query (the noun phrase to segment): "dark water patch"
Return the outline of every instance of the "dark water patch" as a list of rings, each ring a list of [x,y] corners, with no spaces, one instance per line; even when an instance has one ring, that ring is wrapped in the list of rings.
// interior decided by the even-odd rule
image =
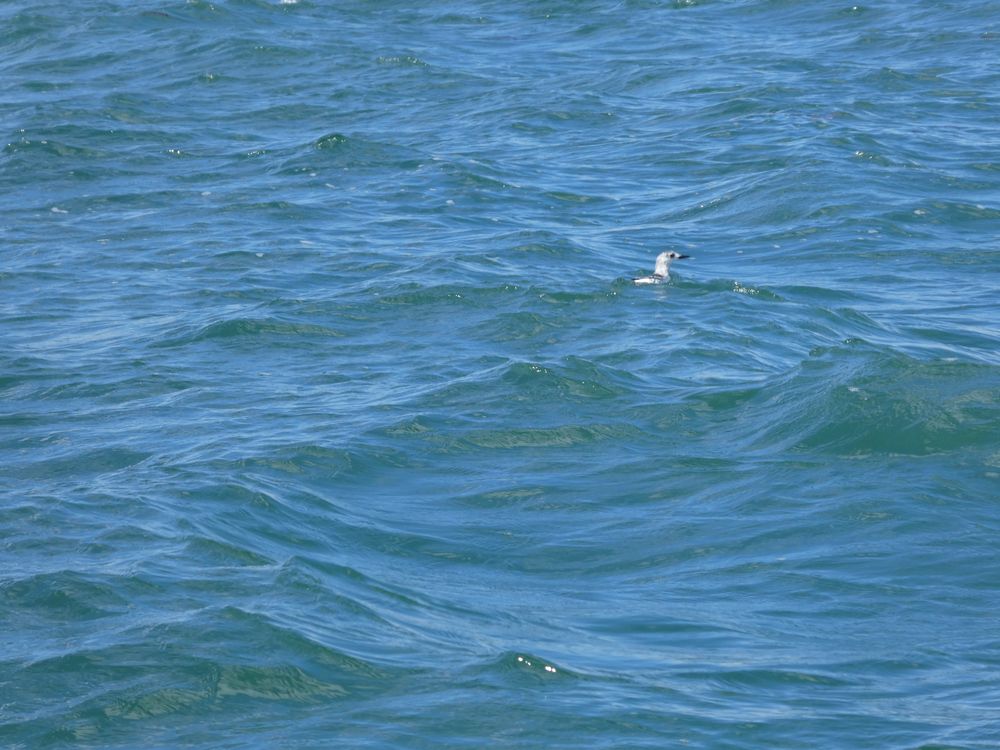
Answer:
[[[321,216],[325,211],[323,207],[314,205],[309,203],[278,199],[263,201],[249,199],[251,200],[235,200],[226,204],[221,210],[226,214],[242,214],[252,217],[255,221],[269,216],[275,219],[290,221],[311,221]]]
[[[273,702],[289,708],[325,704],[378,690],[387,673],[355,658],[268,624],[264,618],[230,608],[200,616],[197,624],[157,626],[104,648],[41,663],[29,668],[30,672],[89,686],[85,700],[52,718],[64,727],[56,732],[25,710],[12,716],[19,734],[33,736],[40,742],[60,742],[68,738],[85,741],[94,736],[113,736],[121,732],[153,731],[155,727],[189,722],[192,715],[223,710],[250,718],[257,702]],[[254,664],[224,644],[224,634],[238,631],[254,640],[270,654],[267,664]],[[186,650],[191,626],[201,626],[206,645],[215,641],[217,649]],[[23,696],[25,707],[36,704],[39,695]],[[159,671],[159,680],[150,677],[150,668]]]
[[[22,165],[27,166],[29,161],[32,167],[38,167],[37,160],[52,157],[59,159],[70,159],[75,163],[82,159],[89,159],[102,160],[106,159],[112,154],[89,146],[77,146],[53,138],[43,137],[31,139],[24,137],[17,141],[8,143],[3,149],[3,153],[10,157],[17,157],[13,164],[15,168]],[[81,139],[86,141],[89,134],[82,134]]]
[[[865,455],[872,453],[925,455],[988,447],[992,442],[992,431],[1000,412],[1000,391],[995,386],[993,368],[963,363],[926,363],[896,357],[875,362],[855,374],[850,380],[829,390],[821,413],[831,415],[802,442],[802,447]]]
[[[708,293],[715,294],[725,292],[734,293],[769,302],[782,302],[786,300],[781,294],[765,287],[737,280],[718,279],[709,281],[703,281],[687,280],[678,274],[678,278],[671,278],[671,286],[695,293]]]
[[[525,362],[511,364],[501,378],[502,382],[513,391],[512,397],[517,400],[531,400],[553,398],[588,399],[601,399],[612,398],[622,393],[622,389],[614,384],[614,379],[628,377],[621,373],[614,373],[582,358],[571,357],[564,361],[564,366],[557,369],[536,363]]]
[[[477,449],[520,450],[529,449],[562,448],[585,445],[611,440],[621,440],[633,437],[638,430],[626,424],[612,425],[596,424],[598,425],[573,425],[547,428],[492,430],[482,430],[466,432],[462,436],[462,442]]]
[[[60,27],[58,12],[45,13],[43,8],[34,7],[30,9],[9,9],[9,16],[5,11],[3,20],[8,27],[6,37],[12,42],[18,41],[23,37],[30,37],[49,30],[57,31]]]
[[[145,639],[152,643],[171,643],[169,650],[180,651],[177,645],[189,641],[183,634],[191,628],[202,628],[205,636],[191,657],[199,661],[205,659],[217,663],[223,659],[233,666],[252,667],[254,660],[250,658],[256,649],[265,649],[271,656],[269,660],[272,664],[300,665],[315,673],[314,678],[329,684],[336,684],[339,679],[353,684],[360,689],[373,687],[386,672],[372,663],[352,656],[336,648],[314,641],[293,630],[276,625],[266,615],[231,607],[205,611],[181,625],[163,624],[150,629]],[[235,633],[241,636],[233,641],[227,640],[227,633]],[[285,691],[277,690],[273,697],[280,698]],[[147,646],[140,644],[136,647],[143,651]]]
[[[477,327],[477,334],[501,342],[531,339],[551,334],[560,328],[558,323],[541,315],[526,311],[503,313],[494,316],[489,320]]]
[[[359,445],[349,449],[315,444],[286,445],[274,453],[264,452],[260,455],[247,455],[227,460],[211,460],[206,468],[212,471],[222,469],[245,471],[258,471],[266,474],[273,473],[278,476],[285,475],[306,475],[329,479],[340,477],[347,478],[353,473],[363,476],[379,468],[386,469],[392,467],[405,468],[411,465],[411,459],[404,453],[374,446]]]
[[[517,486],[498,490],[488,491],[464,495],[455,499],[459,502],[475,508],[488,509],[499,509],[515,507],[534,507],[549,504],[552,494],[559,494],[558,488],[554,487],[524,486]]]
[[[389,621],[378,612],[384,610],[387,603],[394,608],[414,604],[409,598],[378,584],[352,568],[320,560],[294,556],[284,563],[274,580],[275,584],[288,587],[306,597],[322,599],[326,608],[338,612],[338,629],[342,632],[347,629],[345,615],[357,621],[351,628],[361,631],[375,627],[391,627]],[[324,630],[329,624],[313,622],[308,615],[288,612],[283,616],[304,633]],[[389,654],[383,652],[381,656],[388,658]]]
[[[82,400],[109,401],[119,404],[135,400],[142,400],[179,393],[194,387],[194,383],[171,378],[160,373],[151,372],[147,375],[127,378],[116,382],[92,382],[82,381],[68,382],[36,389],[31,394],[32,398],[40,400]],[[37,382],[36,378],[25,378],[29,382]]]
[[[384,65],[394,65],[426,67],[427,63],[417,57],[410,55],[388,55],[390,56],[383,55],[376,58],[376,63]]]
[[[523,229],[515,232],[506,233],[498,239],[502,246],[510,248],[510,252],[532,254],[538,254],[567,259],[574,257],[581,250],[568,237],[552,231]]]
[[[63,571],[58,573],[42,574],[7,581],[0,585],[0,594],[4,603],[5,617],[9,622],[26,617],[39,621],[49,620],[56,621],[92,620],[120,614],[127,607],[127,602],[112,585],[93,580],[88,576],[70,571]]]
[[[529,653],[518,653],[510,652],[505,654],[485,668],[478,671],[489,671],[494,672],[496,676],[517,681],[524,680],[552,680],[572,678],[573,674],[565,669],[561,669],[551,661]]]
[[[792,285],[780,287],[781,294],[765,290],[754,290],[753,296],[759,296],[763,295],[778,300],[784,299],[805,304],[816,305],[838,309],[845,309],[846,304],[855,307],[860,303],[872,301],[872,296],[861,291],[841,288],[834,289],[817,286]],[[735,287],[739,282],[733,282]]]
[[[315,324],[288,322],[272,318],[262,319],[241,318],[214,322],[191,334],[165,339],[156,345],[163,347],[177,347],[196,343],[218,341],[222,343],[244,339],[258,339],[280,341],[284,339],[307,340],[315,338],[339,337],[343,335],[332,328]]]
[[[150,458],[152,454],[148,452],[140,452],[120,445],[89,449],[78,449],[71,447],[65,447],[46,458],[33,461],[22,462],[10,470],[11,474],[21,479],[48,480],[112,474],[138,465]]]
[[[815,351],[796,372],[765,388],[746,392],[735,400],[711,401],[716,407],[749,410],[740,420],[762,407],[779,416],[777,423],[757,434],[752,443],[759,449],[765,445],[781,445],[790,439],[799,449],[830,451],[842,455],[927,455],[988,446],[988,426],[996,415],[997,392],[989,386],[993,368],[969,363],[925,362],[866,348],[859,351],[836,348]]]
[[[708,682],[723,690],[750,691],[762,693],[787,692],[800,700],[808,700],[801,694],[813,689],[818,690],[835,687],[843,687],[851,683],[842,679],[818,673],[791,672],[779,669],[756,669],[752,670],[734,670],[726,672],[696,673],[683,673],[679,676],[686,679],[693,679],[699,682]]]
[[[606,304],[614,300],[619,294],[618,288],[629,288],[633,286],[630,281],[623,279],[615,283],[617,288],[591,291],[557,291],[535,287],[531,287],[531,292],[537,296],[538,300],[544,303],[557,306],[570,305]]]
[[[316,167],[360,168],[375,167],[382,169],[387,167],[406,170],[411,170],[420,167],[424,159],[409,149],[390,143],[379,142],[357,137],[352,137],[339,133],[330,133],[317,139],[310,144],[311,149],[321,155]],[[285,168],[294,170],[297,165],[293,162],[286,162]]]
[[[543,364],[530,362],[486,361],[478,371],[460,379],[447,382],[443,387],[430,389],[414,402],[428,408],[471,411],[478,413],[499,409],[509,411],[523,405],[560,410],[568,404],[612,401],[626,395],[637,384],[637,379],[624,371],[570,356],[558,363]],[[441,429],[449,423],[432,417],[414,425],[412,432],[424,432]],[[458,419],[455,424],[469,422]],[[400,426],[399,431],[404,432],[408,429]]]
[[[243,548],[216,540],[198,537],[188,541],[183,554],[199,560],[202,565],[211,564],[217,566],[234,567],[251,566],[266,566],[274,564],[272,560],[249,549]]]
[[[501,299],[518,292],[518,287],[511,285],[504,285],[490,288],[455,285],[441,285],[428,288],[408,282],[400,286],[404,289],[388,294],[380,294],[378,300],[380,304],[387,305],[413,306],[418,305],[453,305],[478,307],[488,303],[492,299]]]
[[[435,166],[447,179],[450,184],[460,189],[464,192],[471,191],[475,194],[496,195],[517,191],[521,186],[509,178],[504,180],[506,170],[502,166],[491,161],[477,160],[473,161],[465,160],[436,160]]]

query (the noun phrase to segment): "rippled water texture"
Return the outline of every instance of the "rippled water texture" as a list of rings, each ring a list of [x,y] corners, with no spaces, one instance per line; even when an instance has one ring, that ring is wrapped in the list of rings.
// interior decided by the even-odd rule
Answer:
[[[1000,746],[1000,282],[1000,12],[995,2],[748,0],[471,2],[162,0],[7,3],[0,10],[0,747],[18,748],[608,748],[983,750]],[[667,285],[634,287],[664,247],[688,254]]]

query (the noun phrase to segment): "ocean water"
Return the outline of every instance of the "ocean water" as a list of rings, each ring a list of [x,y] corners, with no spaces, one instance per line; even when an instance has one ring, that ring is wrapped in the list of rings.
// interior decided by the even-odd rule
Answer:
[[[1000,747],[1000,10],[992,0],[611,0],[512,2],[181,0],[0,2],[0,746],[4,748],[608,748],[981,750]],[[663,248],[690,254],[664,286],[633,286]]]

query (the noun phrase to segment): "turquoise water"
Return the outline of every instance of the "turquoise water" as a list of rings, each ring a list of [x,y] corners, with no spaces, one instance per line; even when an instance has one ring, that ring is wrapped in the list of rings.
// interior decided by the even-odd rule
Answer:
[[[1000,10],[994,2],[746,0],[471,2],[165,1],[7,2],[0,4],[0,740],[2,748],[620,748],[956,750],[1000,747]],[[664,247],[688,254],[665,286],[633,286]]]

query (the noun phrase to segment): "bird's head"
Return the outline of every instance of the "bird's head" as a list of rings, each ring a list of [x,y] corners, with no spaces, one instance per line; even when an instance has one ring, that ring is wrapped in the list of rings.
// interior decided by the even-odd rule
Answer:
[[[674,251],[666,251],[661,253],[657,257],[654,272],[659,275],[667,275],[670,263],[675,260],[686,259],[691,257]]]

